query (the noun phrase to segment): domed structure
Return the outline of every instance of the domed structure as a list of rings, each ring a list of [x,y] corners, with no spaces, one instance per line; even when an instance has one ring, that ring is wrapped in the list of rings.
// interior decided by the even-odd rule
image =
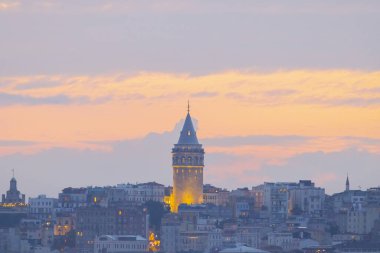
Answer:
[[[24,204],[25,202],[25,196],[24,194],[20,194],[20,191],[18,191],[17,186],[17,182],[14,176],[14,174],[10,181],[10,187],[8,191],[6,192],[6,196],[4,193],[2,196],[2,203],[8,203],[6,204],[15,203],[20,203]]]

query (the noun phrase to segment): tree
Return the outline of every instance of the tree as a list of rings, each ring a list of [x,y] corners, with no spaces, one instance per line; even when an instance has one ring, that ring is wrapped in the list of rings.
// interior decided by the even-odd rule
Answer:
[[[165,213],[166,214],[168,212],[164,206],[163,203],[155,201],[151,201],[151,200],[145,203],[149,216],[149,220],[150,228],[157,232],[160,231],[161,225],[161,220]]]
[[[334,222],[330,222],[332,223],[328,223],[328,228],[326,228],[327,232],[328,232],[332,235],[338,234],[339,232],[339,226]]]
[[[52,250],[58,250],[62,251],[65,248],[74,248],[76,243],[76,235],[74,230],[70,230],[66,235],[60,236],[55,236],[53,241]]]
[[[297,205],[296,204],[292,210],[291,209],[291,214],[294,215],[302,215],[303,212],[301,208]]]

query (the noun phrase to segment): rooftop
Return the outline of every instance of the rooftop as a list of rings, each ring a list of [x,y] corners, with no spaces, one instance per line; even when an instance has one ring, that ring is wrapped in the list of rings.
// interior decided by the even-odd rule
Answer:
[[[147,239],[141,236],[137,235],[101,235],[103,236],[99,236],[98,239],[100,241],[147,241]]]

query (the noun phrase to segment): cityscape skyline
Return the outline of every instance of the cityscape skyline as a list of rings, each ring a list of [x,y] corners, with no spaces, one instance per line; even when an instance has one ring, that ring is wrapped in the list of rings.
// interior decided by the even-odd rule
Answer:
[[[0,220],[0,253],[347,253],[380,253],[380,0],[305,1],[301,0],[84,0],[68,1],[46,0],[0,0]]]

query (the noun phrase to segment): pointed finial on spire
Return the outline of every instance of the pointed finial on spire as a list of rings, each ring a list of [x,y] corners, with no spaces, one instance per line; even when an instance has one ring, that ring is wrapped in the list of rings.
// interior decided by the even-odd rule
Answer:
[[[189,99],[188,102],[188,107],[187,112],[189,113],[190,112],[190,108]]]
[[[14,169],[12,169],[12,175],[14,179]]]

